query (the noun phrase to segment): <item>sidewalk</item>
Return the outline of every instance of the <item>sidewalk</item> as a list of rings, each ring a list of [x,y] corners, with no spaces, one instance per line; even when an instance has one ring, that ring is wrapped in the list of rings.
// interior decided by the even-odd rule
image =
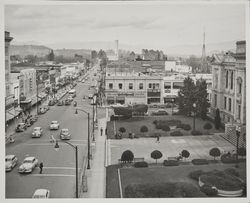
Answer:
[[[105,134],[106,124],[106,118],[100,118],[98,121],[98,130],[96,133],[96,146],[95,153],[94,153],[91,165],[91,169],[87,171],[87,173],[88,191],[82,194],[83,198],[105,198],[106,194],[106,178],[105,157],[105,142],[106,138]],[[103,135],[101,137],[101,134],[100,130],[102,126],[103,131]]]

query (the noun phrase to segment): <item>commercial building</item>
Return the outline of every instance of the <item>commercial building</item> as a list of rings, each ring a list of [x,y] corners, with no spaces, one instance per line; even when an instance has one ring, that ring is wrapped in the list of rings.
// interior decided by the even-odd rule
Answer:
[[[168,72],[174,72],[183,73],[187,73],[191,74],[192,72],[192,67],[186,65],[182,65],[181,63],[177,61],[178,62],[174,61],[165,61],[165,71]]]
[[[159,104],[163,102],[162,97],[162,91],[161,87],[162,81],[162,76],[152,76],[146,75],[139,73],[117,72],[115,73],[107,73],[105,80],[105,92],[107,104],[113,104],[117,103],[124,104],[140,104],[138,103],[146,104],[150,104],[155,103]]]

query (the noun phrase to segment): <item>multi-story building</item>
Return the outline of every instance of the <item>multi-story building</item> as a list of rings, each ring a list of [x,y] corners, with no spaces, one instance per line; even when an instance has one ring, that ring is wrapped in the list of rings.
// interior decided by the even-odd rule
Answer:
[[[162,91],[161,87],[162,81],[162,76],[152,76],[146,75],[139,73],[117,72],[115,73],[107,73],[105,80],[105,92],[107,104],[112,104],[116,103],[125,104],[137,104],[141,103],[146,104],[159,103],[157,104],[163,103],[162,96]]]
[[[224,124],[229,123],[234,123],[244,125],[246,124],[246,45],[245,41],[238,41],[236,44],[236,54],[229,52],[225,54],[215,54],[212,61],[213,86],[212,89],[212,103],[211,105],[212,115],[215,116],[215,112],[217,108],[220,110],[221,119]]]
[[[5,118],[6,122],[11,119],[15,117],[14,106],[14,94],[11,93],[12,84],[10,78],[10,56],[9,52],[10,42],[11,42],[13,38],[11,37],[9,32],[5,31]]]

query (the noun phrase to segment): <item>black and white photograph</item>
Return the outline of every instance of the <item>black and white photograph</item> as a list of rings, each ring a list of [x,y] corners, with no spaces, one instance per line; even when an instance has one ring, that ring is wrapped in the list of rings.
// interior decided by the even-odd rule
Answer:
[[[2,68],[2,121],[6,123],[1,125],[2,139],[2,156],[5,156],[5,167],[0,174],[3,178],[1,192],[3,201],[14,201],[37,198],[42,199],[82,199],[87,200],[113,198],[113,200],[150,198],[183,201],[192,198],[192,202],[248,202],[247,165],[248,144],[247,129],[247,79],[249,27],[249,1],[78,1],[27,1],[21,0],[1,3],[3,15],[4,46],[1,63],[5,68],[5,75]]]

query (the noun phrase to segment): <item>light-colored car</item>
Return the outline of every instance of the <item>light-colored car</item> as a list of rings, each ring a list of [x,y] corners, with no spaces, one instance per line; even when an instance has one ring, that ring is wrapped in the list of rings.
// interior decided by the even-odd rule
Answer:
[[[32,138],[36,138],[39,137],[39,139],[42,135],[42,134],[43,131],[41,127],[35,127],[33,130],[32,134]]]
[[[42,199],[45,198],[49,198],[50,196],[50,191],[46,189],[37,189],[34,193],[32,197],[33,198],[38,198]]]
[[[18,170],[19,173],[31,173],[36,166],[38,166],[38,159],[37,159],[34,157],[26,157],[23,162],[20,166]]]
[[[17,164],[18,160],[16,156],[14,155],[6,155],[5,158],[5,171],[11,171]]]
[[[63,129],[62,129],[60,133],[60,138],[63,140],[67,140],[71,139],[71,136],[69,132],[69,129],[65,129],[67,128]]]
[[[57,121],[51,121],[50,128],[50,130],[58,130],[60,125],[59,126],[59,122]]]
[[[68,96],[68,98],[67,99],[72,102],[74,100],[72,96]]]

